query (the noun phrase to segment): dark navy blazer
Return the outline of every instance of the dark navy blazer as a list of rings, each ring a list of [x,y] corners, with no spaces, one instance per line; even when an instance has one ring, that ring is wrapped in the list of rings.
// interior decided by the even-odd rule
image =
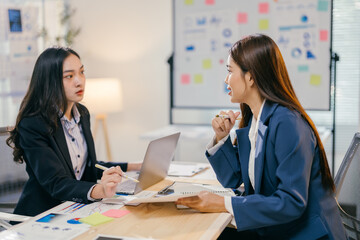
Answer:
[[[90,128],[90,118],[88,110],[80,104],[77,104],[81,117],[80,122],[87,145],[88,151],[88,156],[84,173],[80,181],[76,179],[73,168],[63,129],[59,119],[57,129],[53,134],[49,134],[49,126],[40,115],[25,118],[21,120],[18,129],[20,137],[19,140],[20,147],[23,149],[26,168],[29,178],[24,187],[22,194],[16,207],[14,213],[23,215],[34,216],[51,208],[65,201],[73,201],[81,203],[89,203],[87,196],[89,190],[102,175],[102,171],[95,168],[96,158],[94,143]],[[109,167],[120,164],[118,163],[101,163],[102,164]],[[126,172],[127,168],[127,163],[120,163],[121,168]]]
[[[252,121],[245,127],[236,131],[239,146],[234,147],[229,138],[219,150],[212,156],[206,154],[221,184],[226,187],[237,188],[244,182],[246,196],[240,196],[232,197],[232,205],[238,231],[253,229],[261,236],[273,239],[346,239],[346,238],[333,192],[324,188],[321,182],[320,165],[320,156],[316,138],[311,128],[298,112],[292,111],[287,108],[266,100],[260,119],[255,154],[255,192],[252,188],[248,174],[248,165],[250,150],[249,131]]]

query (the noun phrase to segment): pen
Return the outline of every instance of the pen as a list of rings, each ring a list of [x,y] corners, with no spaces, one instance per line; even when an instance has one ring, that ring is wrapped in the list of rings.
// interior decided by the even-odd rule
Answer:
[[[229,119],[230,118],[229,115],[217,115],[214,117],[219,117],[225,119]],[[237,118],[236,119],[236,120],[240,120],[242,118],[239,117]]]
[[[130,177],[123,173],[122,176],[128,179],[138,183],[139,181],[137,179]],[[106,167],[99,164],[95,164],[95,168],[96,167],[100,169],[106,171],[104,170],[110,169]]]

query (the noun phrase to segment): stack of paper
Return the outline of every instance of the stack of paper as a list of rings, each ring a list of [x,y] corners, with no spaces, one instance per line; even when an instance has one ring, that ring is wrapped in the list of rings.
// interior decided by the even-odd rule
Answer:
[[[170,166],[168,173],[169,177],[170,176],[189,177],[201,172],[204,170],[205,170],[209,167],[207,167],[202,164],[182,164],[172,163]]]

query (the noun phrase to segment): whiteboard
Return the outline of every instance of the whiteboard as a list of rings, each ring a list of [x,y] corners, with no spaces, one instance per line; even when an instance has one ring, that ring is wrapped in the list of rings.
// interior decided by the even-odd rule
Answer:
[[[63,8],[63,0],[47,0],[46,2],[41,0],[1,0],[0,3],[0,127],[5,126],[14,126],[20,104],[27,90],[30,81],[33,68],[37,57],[45,46],[44,39],[39,36],[43,27],[47,27],[48,37],[52,36],[54,31],[59,30],[60,20],[60,12]]]
[[[174,54],[172,84],[172,108],[237,108],[238,105],[231,104],[224,81],[226,76],[226,62],[229,50],[233,43],[247,35],[257,33],[262,33],[271,37],[278,45],[283,56],[295,91],[304,108],[310,110],[330,110],[330,74],[331,52],[331,0],[250,0],[174,0]]]

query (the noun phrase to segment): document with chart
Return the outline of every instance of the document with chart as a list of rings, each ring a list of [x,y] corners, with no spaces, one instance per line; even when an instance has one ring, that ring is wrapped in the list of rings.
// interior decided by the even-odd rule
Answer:
[[[207,191],[223,196],[235,196],[234,192],[231,189],[225,188],[220,185],[216,185],[200,184],[184,182],[175,182],[162,190],[158,192],[148,191],[142,191],[139,196],[130,201],[125,204],[149,203],[154,202],[173,202],[180,198],[184,197],[195,196],[202,191]]]

